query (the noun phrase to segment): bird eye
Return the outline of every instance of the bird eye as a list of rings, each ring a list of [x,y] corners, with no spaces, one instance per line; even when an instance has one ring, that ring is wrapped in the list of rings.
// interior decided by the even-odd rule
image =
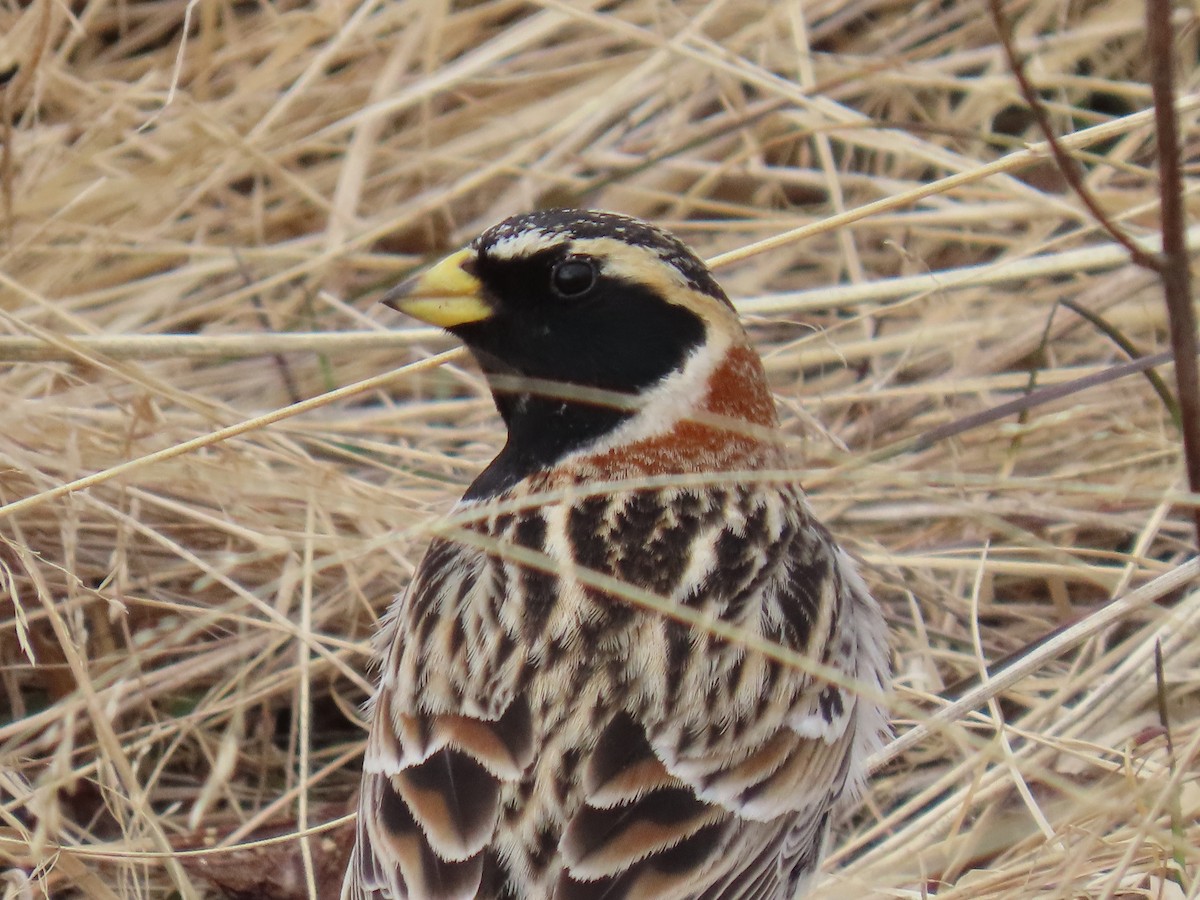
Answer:
[[[596,274],[593,264],[588,260],[575,257],[559,261],[551,270],[551,286],[556,294],[564,298],[578,298],[587,293],[595,284]]]

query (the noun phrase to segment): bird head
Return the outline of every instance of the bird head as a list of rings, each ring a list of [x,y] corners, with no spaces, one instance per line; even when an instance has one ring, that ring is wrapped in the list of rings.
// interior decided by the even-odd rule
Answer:
[[[704,406],[731,351],[749,352],[754,364],[737,371],[749,384],[731,387],[747,392],[747,421],[762,420],[766,381],[731,304],[703,262],[677,238],[636,219],[602,212],[567,209],[536,212],[512,217],[485,231],[468,246],[388,292],[382,302],[413,317],[448,330],[463,341],[479,361],[509,432],[508,475],[555,463],[567,454],[593,448],[619,432],[625,438],[661,431]],[[764,416],[773,422],[773,409]]]

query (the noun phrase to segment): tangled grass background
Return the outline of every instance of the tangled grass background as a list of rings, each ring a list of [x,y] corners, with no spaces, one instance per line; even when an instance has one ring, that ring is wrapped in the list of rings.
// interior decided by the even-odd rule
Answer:
[[[348,851],[374,620],[409,579],[430,531],[503,438],[480,374],[449,340],[373,305],[381,289],[511,212],[575,204],[644,216],[673,230],[713,261],[763,351],[795,459],[819,513],[860,559],[893,624],[897,743],[833,848],[817,898],[1192,898],[1200,896],[1200,656],[1193,523],[1168,366],[1096,385],[989,420],[982,412],[1169,347],[1161,285],[1102,229],[1049,156],[983,3],[731,0],[404,0],[300,3],[0,1],[0,397],[0,865],[6,897],[332,897]],[[1014,47],[1089,191],[1119,228],[1155,247],[1160,208],[1144,11],[1126,0],[1012,0],[1005,8]],[[1195,10],[1181,6],[1173,19],[1187,211],[1195,219],[1199,107]]]

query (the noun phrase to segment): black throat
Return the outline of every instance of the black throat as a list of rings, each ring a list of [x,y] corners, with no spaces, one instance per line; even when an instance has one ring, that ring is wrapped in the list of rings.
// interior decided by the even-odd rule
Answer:
[[[588,446],[636,414],[633,404],[672,373],[684,369],[691,354],[706,341],[706,322],[692,310],[664,299],[644,284],[601,273],[584,298],[564,298],[543,287],[561,251],[548,251],[525,258],[490,260],[482,252],[476,267],[494,311],[486,318],[450,329],[470,348],[488,379],[496,405],[510,433],[504,449],[468,489],[467,500],[495,496],[536,472],[550,469],[566,455]]]
[[[534,473],[551,468],[565,456],[596,441],[635,415],[635,411],[624,406],[576,400],[506,388],[493,390],[493,399],[507,427],[508,437],[504,448],[470,486],[463,499],[481,499],[498,495]],[[494,375],[493,361],[481,359],[486,373]]]

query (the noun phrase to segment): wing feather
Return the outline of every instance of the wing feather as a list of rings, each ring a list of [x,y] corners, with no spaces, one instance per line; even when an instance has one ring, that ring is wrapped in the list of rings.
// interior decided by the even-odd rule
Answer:
[[[634,683],[577,703],[600,728],[595,735],[572,730],[559,744],[558,727],[533,717],[523,663],[530,650],[512,650],[528,637],[510,631],[510,645],[449,657],[443,650],[459,639],[445,618],[458,616],[469,643],[506,641],[498,613],[520,620],[506,593],[515,576],[474,551],[435,544],[384,637],[391,656],[377,699],[365,762],[358,840],[344,895],[347,900],[452,900],[492,896],[506,881],[512,897],[545,896],[557,900],[765,900],[793,896],[818,868],[836,806],[862,781],[861,760],[882,739],[883,714],[854,690],[797,674],[776,662],[705,634],[670,632],[687,626],[649,615],[629,627],[648,629],[621,646],[647,657],[621,660]],[[818,525],[776,512],[736,516],[738,541],[716,539],[739,573],[726,595],[718,594],[718,568],[695,575],[711,610],[738,610],[739,623],[877,690],[887,665],[882,619],[850,562]],[[566,685],[542,683],[535,671],[540,715]],[[479,669],[482,659],[518,660],[505,668]],[[564,696],[556,709],[569,715],[573,698]],[[440,634],[432,645],[408,637]],[[549,805],[523,809],[532,795]],[[431,557],[441,571],[432,576],[424,570]],[[756,551],[754,527],[763,532]]]
[[[865,752],[880,738],[881,718],[849,688],[782,673],[734,647],[701,655],[706,669],[691,682],[685,672],[680,683],[711,702],[688,720],[676,715],[654,725],[624,712],[616,716],[598,738],[584,771],[585,804],[570,821],[562,847],[565,871],[554,896],[559,900],[580,900],[655,897],[724,900],[789,897],[819,866],[834,809],[845,792],[855,790]],[[759,557],[766,575],[752,579],[763,596],[744,605],[785,626],[769,636],[855,679],[868,674],[866,690],[880,691],[878,671],[883,661],[883,637],[876,610],[848,561],[823,532],[800,528],[792,541],[775,543],[778,558]],[[730,688],[726,693],[705,687],[705,679]]]
[[[466,704],[462,682],[475,674],[446,665],[437,649],[448,639],[440,636],[424,658],[412,639],[414,635],[451,635],[444,622],[495,608],[480,592],[495,591],[497,580],[489,576],[489,562],[468,547],[435,541],[421,564],[412,586],[383,630],[391,672],[403,673],[399,679],[386,670],[373,705],[372,724],[365,756],[356,845],[343,890],[344,900],[469,900],[478,896],[483,882],[486,852],[494,841],[504,784],[521,779],[534,757],[532,715],[527,701],[492,676],[494,694]],[[486,710],[491,714],[463,715],[463,708]]]

